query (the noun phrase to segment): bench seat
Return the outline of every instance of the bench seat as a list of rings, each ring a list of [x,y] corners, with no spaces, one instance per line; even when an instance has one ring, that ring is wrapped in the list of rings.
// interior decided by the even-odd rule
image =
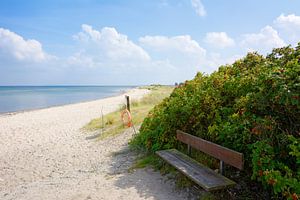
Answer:
[[[188,156],[182,153],[175,149],[171,149],[167,150],[158,151],[155,153],[159,156],[164,160],[173,166],[178,170],[194,181],[196,183],[202,187],[207,191],[210,191],[223,189],[232,186],[236,184],[235,182],[217,173],[211,169],[194,160]]]

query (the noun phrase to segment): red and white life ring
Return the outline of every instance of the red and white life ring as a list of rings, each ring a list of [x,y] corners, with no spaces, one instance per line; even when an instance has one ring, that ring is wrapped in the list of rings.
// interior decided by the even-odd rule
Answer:
[[[131,114],[129,110],[126,109],[122,111],[121,116],[121,117],[123,124],[128,126],[129,127],[133,126],[132,125],[132,119]]]

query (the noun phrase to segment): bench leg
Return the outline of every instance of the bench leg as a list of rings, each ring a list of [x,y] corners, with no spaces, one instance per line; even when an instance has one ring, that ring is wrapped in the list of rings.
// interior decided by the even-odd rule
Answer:
[[[220,165],[219,170],[220,170],[220,174],[224,175],[224,162],[222,161],[220,161]]]
[[[191,147],[192,146],[188,145],[188,156],[191,156]]]

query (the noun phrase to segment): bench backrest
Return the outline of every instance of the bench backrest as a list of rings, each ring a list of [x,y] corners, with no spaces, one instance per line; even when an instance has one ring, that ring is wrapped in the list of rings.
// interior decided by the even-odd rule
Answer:
[[[194,148],[199,150],[224,162],[241,170],[243,169],[243,162],[244,164],[243,158],[243,154],[227,148],[211,142],[200,138],[189,134],[179,130],[177,130],[177,139],[182,142],[189,145]]]

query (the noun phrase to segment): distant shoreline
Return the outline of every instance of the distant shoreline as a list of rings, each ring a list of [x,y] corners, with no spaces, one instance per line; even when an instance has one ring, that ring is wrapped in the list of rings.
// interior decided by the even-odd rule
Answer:
[[[51,105],[43,107],[35,108],[31,108],[14,111],[2,112],[0,110],[0,117],[3,116],[10,116],[15,115],[20,113],[36,111],[37,110],[50,109],[48,108],[61,107],[76,104],[91,102],[109,98],[114,97],[120,96],[125,94],[126,93],[139,88],[142,86],[0,86],[1,87],[131,87],[133,88],[124,89],[117,93],[113,94],[103,97],[93,99],[77,101],[76,102],[64,103],[55,105]]]
[[[0,117],[6,116],[10,116],[15,115],[20,113],[31,112],[39,110],[49,109],[52,108],[61,107],[78,104],[87,103],[97,101],[114,97],[117,97],[125,94],[129,92],[140,88],[140,86],[135,86],[137,87],[125,89],[116,94],[111,95],[101,98],[94,99],[90,100],[86,100],[75,102],[63,104],[55,105],[48,106],[46,107],[27,109],[10,112],[1,112],[0,110]],[[131,87],[133,86],[129,86],[127,87]],[[82,86],[83,88],[84,87],[86,86]],[[77,86],[74,86],[76,88]],[[79,88],[81,86],[78,86]],[[99,86],[94,86],[97,87]],[[21,87],[23,87],[22,85]],[[27,87],[26,85],[25,87]],[[47,87],[46,85],[45,87]],[[62,87],[64,87],[63,85]],[[88,87],[90,87],[89,85]],[[91,87],[93,87],[92,85]],[[99,87],[101,87],[100,85]],[[118,87],[117,85],[116,87]],[[126,87],[125,85],[124,87]]]

